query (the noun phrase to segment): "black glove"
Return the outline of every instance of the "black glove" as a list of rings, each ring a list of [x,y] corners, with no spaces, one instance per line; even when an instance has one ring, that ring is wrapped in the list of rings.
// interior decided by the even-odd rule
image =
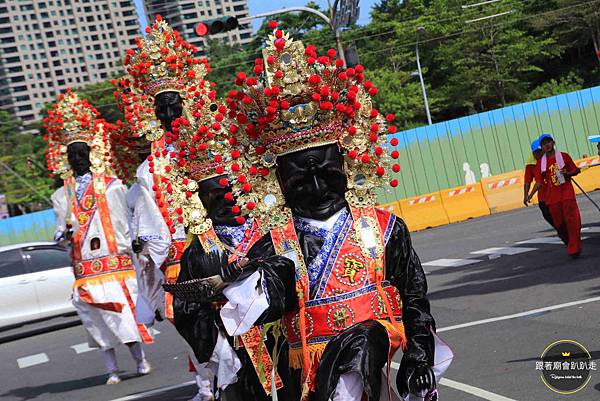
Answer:
[[[66,230],[63,235],[65,240],[71,241],[73,234],[72,225],[68,224],[66,226]]]
[[[408,371],[408,387],[411,394],[422,396],[426,395],[430,391],[436,388],[436,382],[434,373],[432,368],[425,364],[421,364],[413,369]]]
[[[144,245],[144,241],[140,240],[140,238],[139,237],[132,241],[132,249],[134,253],[139,254],[142,252]]]

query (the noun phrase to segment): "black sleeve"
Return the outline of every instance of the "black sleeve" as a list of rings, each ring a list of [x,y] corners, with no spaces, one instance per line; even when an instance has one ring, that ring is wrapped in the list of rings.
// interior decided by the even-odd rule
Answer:
[[[295,268],[294,264],[291,260],[281,256],[276,255],[269,232],[259,240],[249,251],[247,255],[250,261],[260,259],[260,269],[264,278],[265,288],[269,302],[269,307],[258,319],[256,324],[262,324],[275,321],[281,318],[286,311],[295,310],[297,307],[297,300],[295,288]]]
[[[200,363],[206,362],[209,360],[216,345],[218,330],[216,319],[218,318],[218,311],[212,309],[210,303],[190,302],[186,302],[174,297],[173,301],[174,317],[174,323],[178,332],[192,348],[196,357]],[[181,270],[176,282],[183,282],[191,279],[190,272],[193,274],[193,260],[205,252],[196,238],[184,252],[180,261]]]
[[[402,219],[397,217],[385,252],[386,268],[386,279],[399,290],[403,306],[403,320],[408,342],[407,349],[402,360],[410,365],[415,366],[425,363],[432,367],[434,362],[434,339],[431,331],[435,331],[435,322],[430,312],[430,306],[427,297],[427,281],[418,256],[412,246],[409,231]]]

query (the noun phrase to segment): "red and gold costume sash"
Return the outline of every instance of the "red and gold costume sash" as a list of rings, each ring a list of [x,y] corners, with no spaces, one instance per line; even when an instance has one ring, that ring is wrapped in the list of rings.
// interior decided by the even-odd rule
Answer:
[[[67,194],[72,210],[79,224],[79,229],[73,234],[72,243],[72,258],[74,265],[74,274],[76,279],[74,285],[83,301],[95,307],[119,313],[123,310],[123,305],[116,303],[96,303],[83,285],[96,282],[119,281],[135,319],[135,306],[125,282],[129,278],[135,278],[135,270],[130,255],[118,255],[118,248],[106,196],[106,189],[115,181],[115,177],[108,177],[103,174],[94,174],[80,200],[75,195],[75,183],[72,177],[64,184],[69,186]],[[83,243],[86,239],[90,224],[94,217],[96,212],[98,212],[107,244],[109,255],[89,260],[82,260],[81,250]],[[154,342],[151,335],[143,324],[137,324],[137,328],[144,343]]]
[[[173,241],[170,246],[167,258],[161,267],[161,271],[164,273],[166,283],[176,283],[180,270],[180,260],[186,245],[186,241]],[[164,292],[165,302],[165,317],[172,322],[174,321],[173,296],[170,292]]]
[[[320,359],[328,342],[336,335],[354,324],[369,320],[377,320],[387,329],[390,342],[389,356],[393,355],[398,348],[407,344],[402,321],[402,303],[398,290],[385,281],[384,257],[385,243],[395,221],[394,216],[387,212],[370,207],[359,208],[351,207],[352,220],[340,232],[321,274],[321,278],[311,287],[304,262],[297,263],[297,288],[300,310],[284,316],[284,325],[290,348],[290,366],[296,369],[303,368],[303,377],[309,389],[314,391],[314,380]],[[271,231],[276,253],[283,255],[292,247],[297,248],[296,253],[300,251],[297,244],[298,238],[291,220],[287,224]],[[303,389],[304,398],[307,394],[307,389]]]
[[[117,273],[132,272],[135,277],[135,269],[133,265],[131,257],[127,255],[118,255],[116,256],[106,256],[91,260],[82,261],[75,264],[74,269],[75,276],[78,284],[90,281],[91,278],[110,273]],[[127,276],[131,276],[129,273]]]

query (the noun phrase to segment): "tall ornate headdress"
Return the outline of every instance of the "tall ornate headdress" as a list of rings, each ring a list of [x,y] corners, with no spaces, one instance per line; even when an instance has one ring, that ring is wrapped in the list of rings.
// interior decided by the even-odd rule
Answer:
[[[210,70],[206,59],[193,58],[197,48],[187,42],[158,15],[154,23],[145,29],[147,34],[145,38],[136,38],[137,48],[128,50],[124,61],[124,65],[132,79],[127,81],[131,88],[130,93],[131,99],[126,101],[132,106],[126,115],[127,120],[135,132],[151,141],[161,138],[163,134],[160,122],[156,117],[154,111],[154,104],[155,96],[163,92],[173,91],[180,93],[182,99],[188,98],[188,94],[196,91],[196,86]]]
[[[248,152],[256,191],[240,198],[249,202],[252,209],[256,206],[261,215],[275,216],[271,213],[273,205],[283,205],[283,198],[276,191],[273,184],[277,185],[273,171],[278,156],[308,148],[337,143],[345,156],[348,184],[347,201],[357,206],[373,206],[376,200],[374,189],[388,184],[395,186],[399,183],[394,179],[390,180],[389,171],[399,171],[399,165],[392,162],[399,154],[389,146],[398,144],[394,138],[388,144],[387,134],[396,132],[396,127],[385,124],[394,120],[394,116],[390,114],[384,117],[372,106],[372,97],[378,93],[372,83],[364,78],[364,69],[360,64],[353,68],[344,68],[342,60],[336,58],[336,51],[331,49],[324,56],[318,56],[314,45],[309,45],[305,48],[302,42],[292,39],[271,21],[274,32],[269,38],[261,60],[257,58],[254,69],[255,77],[249,77],[244,73],[237,73],[235,83],[239,89],[230,91],[227,101],[229,117],[236,121],[232,126],[233,131],[241,140],[246,142],[252,151]]]
[[[212,225],[200,200],[197,191],[199,182],[212,178],[223,175],[219,184],[225,187],[229,184],[227,176],[231,174],[242,170],[242,149],[240,144],[224,125],[227,108],[216,101],[216,93],[212,90],[209,82],[205,81],[204,88],[200,89],[201,96],[197,100],[193,109],[184,108],[184,115],[173,122],[173,132],[166,135],[166,142],[174,146],[174,150],[169,155],[169,163],[165,164],[163,160],[155,159],[155,163],[162,163],[165,179],[169,184],[167,191],[168,202],[176,206],[175,211],[179,214],[178,221],[185,224],[193,234],[202,235],[209,231]],[[238,220],[240,224],[244,222],[244,218],[239,215]],[[234,206],[234,212],[240,213],[239,207]]]
[[[99,118],[99,112],[85,100],[80,100],[77,94],[68,89],[66,93],[57,96],[57,102],[44,120],[44,125],[47,131],[45,138],[49,144],[46,153],[47,163],[50,171],[66,179],[73,174],[67,159],[67,145],[76,142],[83,142],[90,146],[90,159],[92,172],[96,173],[103,172],[106,168],[110,168],[110,151],[109,134],[110,126],[103,120]]]

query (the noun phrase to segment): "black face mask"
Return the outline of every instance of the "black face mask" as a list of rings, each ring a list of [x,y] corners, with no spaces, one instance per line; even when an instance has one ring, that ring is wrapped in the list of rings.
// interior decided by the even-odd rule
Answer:
[[[212,221],[213,225],[222,226],[237,226],[240,224],[236,222],[236,215],[232,212],[232,208],[236,203],[233,201],[227,201],[224,196],[227,192],[231,192],[231,186],[224,187],[219,184],[219,180],[226,177],[224,175],[204,180],[199,182],[199,186],[198,193],[203,205],[207,211],[208,216]]]
[[[278,157],[277,162],[277,173],[286,202],[293,212],[299,216],[321,220],[327,219],[347,205],[344,196],[347,186],[347,181],[343,165],[343,157],[336,144],[334,144],[295,152],[290,154]]]
[[[67,155],[69,164],[77,176],[81,176],[89,172],[91,164],[89,159],[90,149],[86,143],[82,142],[75,142],[68,145],[67,150]]]
[[[167,92],[163,92],[155,96],[155,112],[156,116],[161,122],[163,129],[170,132],[172,128],[171,125],[174,120],[182,116],[183,106],[183,102],[181,97],[178,92],[171,91]]]

